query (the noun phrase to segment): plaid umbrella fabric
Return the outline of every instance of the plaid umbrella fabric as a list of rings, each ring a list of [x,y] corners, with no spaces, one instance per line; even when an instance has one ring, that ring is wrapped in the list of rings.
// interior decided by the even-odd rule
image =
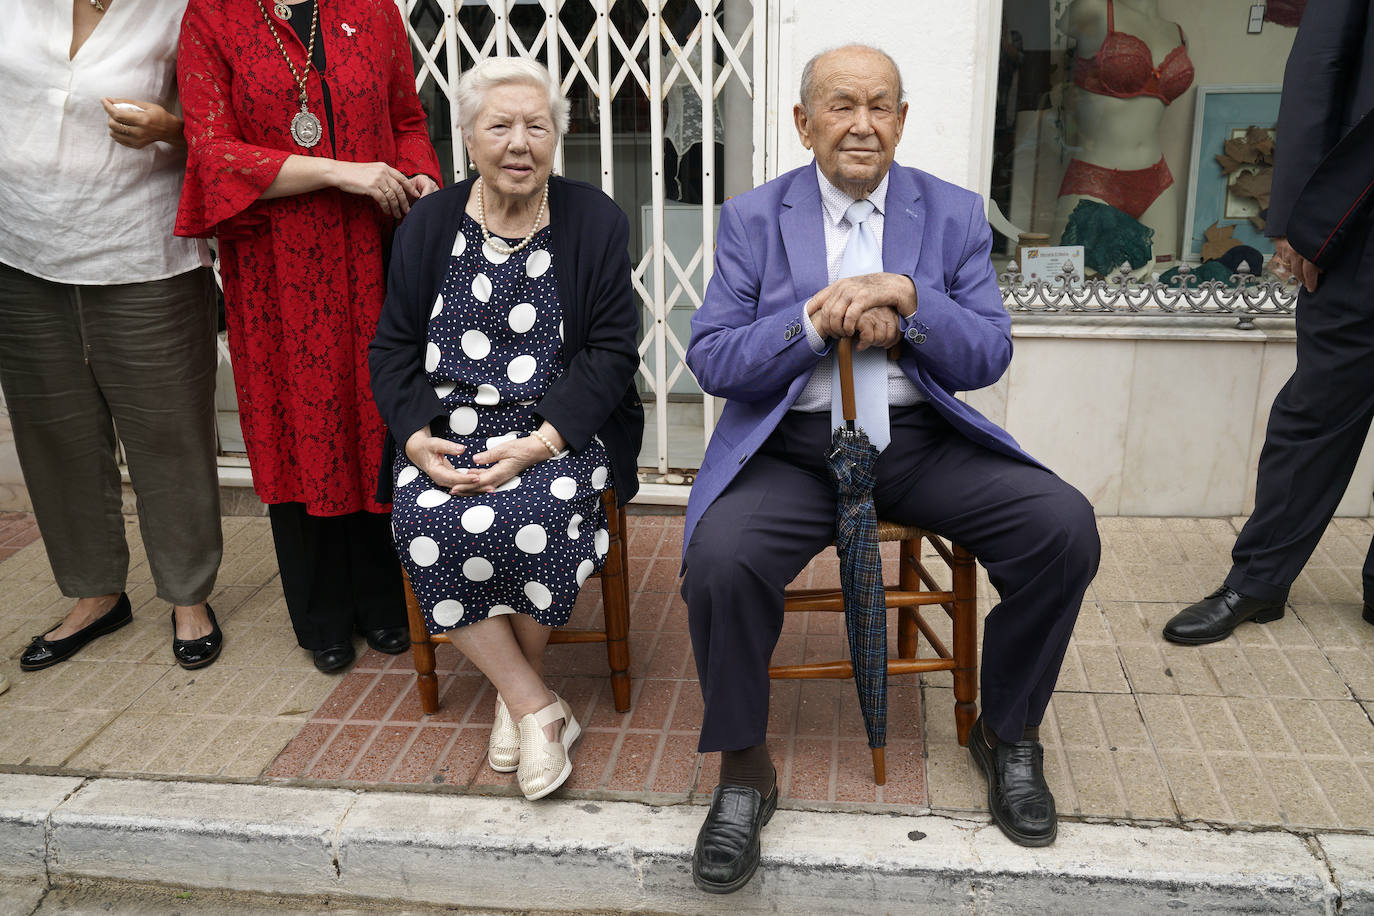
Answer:
[[[852,398],[851,378],[843,371],[842,387],[846,388],[845,424],[835,429],[827,463],[837,486],[836,540],[847,631],[856,686],[871,749],[884,747],[886,742],[887,696],[887,659],[886,608],[877,533],[877,519],[872,495],[878,452],[862,429],[854,429]],[[841,341],[840,360],[842,371],[846,368],[850,340]]]

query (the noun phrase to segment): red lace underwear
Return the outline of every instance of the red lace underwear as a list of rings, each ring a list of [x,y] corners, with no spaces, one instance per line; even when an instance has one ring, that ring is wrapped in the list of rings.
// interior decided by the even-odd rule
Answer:
[[[1125,212],[1137,220],[1174,180],[1165,160],[1163,156],[1155,165],[1140,170],[1115,170],[1076,159],[1071,160],[1060,186],[1059,197],[1072,194],[1095,198]]]

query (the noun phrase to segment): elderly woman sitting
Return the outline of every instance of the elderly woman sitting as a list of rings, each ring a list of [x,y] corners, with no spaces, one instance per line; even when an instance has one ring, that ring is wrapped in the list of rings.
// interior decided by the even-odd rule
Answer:
[[[464,142],[479,176],[419,200],[396,234],[385,305],[370,356],[374,396],[388,428],[394,458],[384,470],[383,494],[392,489],[394,543],[433,633],[449,630],[453,644],[485,674],[498,691],[488,761],[498,772],[516,771],[520,788],[530,800],[552,793],[571,773],[569,750],[581,732],[568,704],[549,689],[542,678],[542,656],[552,628],[566,624],[581,585],[604,563],[609,541],[600,494],[613,484],[622,503],[637,490],[636,463],[644,415],[632,383],[638,364],[638,316],[632,294],[626,216],[593,185],[550,176],[555,148],[568,123],[568,104],[543,66],[520,59],[488,59],[464,74],[458,89]]]

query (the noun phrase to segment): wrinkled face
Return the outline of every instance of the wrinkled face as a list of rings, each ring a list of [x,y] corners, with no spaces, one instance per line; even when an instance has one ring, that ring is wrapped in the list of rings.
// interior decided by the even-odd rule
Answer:
[[[484,106],[475,119],[472,136],[464,139],[468,154],[475,165],[489,194],[523,199],[541,192],[550,173],[558,138],[545,90],[530,84],[515,83],[494,87],[486,93]]]
[[[814,153],[822,173],[836,186],[857,199],[867,195],[879,184],[892,163],[907,113],[907,105],[899,100],[898,75],[884,56],[864,48],[842,48],[823,56],[815,64],[809,110],[798,104],[794,109],[794,120],[803,145]]]

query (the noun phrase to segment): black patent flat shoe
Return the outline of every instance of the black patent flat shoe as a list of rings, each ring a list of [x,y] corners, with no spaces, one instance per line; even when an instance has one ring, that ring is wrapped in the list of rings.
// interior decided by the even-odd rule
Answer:
[[[173,642],[173,655],[180,666],[188,670],[192,670],[206,667],[216,660],[222,649],[223,635],[212,608],[207,601],[206,610],[212,629],[211,633],[205,636],[189,640],[183,640],[175,638],[176,626],[175,609],[172,614]]]
[[[1024,740],[1013,742],[999,741],[996,747],[989,746],[981,715],[974,723],[968,747],[986,777],[988,788],[988,805],[994,822],[1009,839],[1022,846],[1037,847],[1051,845],[1057,836],[1057,814],[1053,797],[1045,781],[1043,773],[1043,748],[1038,741]]]
[[[121,593],[114,606],[102,616],[70,636],[56,640],[47,640],[43,635],[35,636],[20,658],[20,669],[29,671],[40,670],[64,661],[94,639],[112,632],[129,623],[132,619],[131,606],[127,594]]]
[[[379,652],[392,655],[401,654],[412,646],[408,627],[392,627],[367,630],[362,632],[369,647]]]
[[[356,657],[355,652],[350,642],[313,651],[313,658],[316,668],[323,673],[333,673],[341,670],[352,664]]]
[[[1281,619],[1285,612],[1285,602],[1265,600],[1244,595],[1224,585],[1204,599],[1184,609],[1168,621],[1163,629],[1163,636],[1169,641],[1186,645],[1198,645],[1219,641],[1229,636],[1236,627],[1245,622],[1268,623]]]
[[[717,894],[731,893],[746,885],[756,872],[761,856],[760,832],[776,811],[778,795],[776,773],[773,786],[766,798],[754,788],[720,784],[714,791],[711,806],[698,836],[692,859],[692,874],[695,885],[705,892]]]

